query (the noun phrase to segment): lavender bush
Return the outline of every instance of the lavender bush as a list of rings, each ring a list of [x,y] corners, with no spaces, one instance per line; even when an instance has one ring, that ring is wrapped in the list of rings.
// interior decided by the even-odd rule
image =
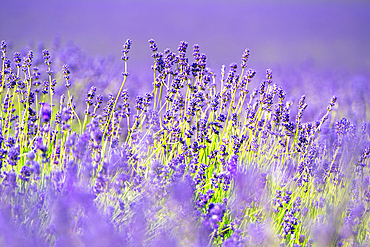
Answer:
[[[256,89],[250,90],[257,72],[248,67],[249,49],[244,50],[241,64],[232,63],[228,68],[222,66],[220,77],[207,66],[207,58],[197,45],[193,45],[192,58],[188,58],[188,43],[182,41],[175,53],[167,49],[160,53],[154,40],[148,40],[154,62],[152,68],[152,90],[145,84],[142,91],[134,90],[139,84],[129,85],[129,53],[132,42],[128,39],[121,50],[124,69],[119,80],[116,63],[109,59],[88,60],[73,44],[53,48],[54,54],[40,47],[36,55],[31,51],[10,55],[5,41],[1,42],[2,59],[0,83],[1,110],[0,153],[1,170],[0,243],[5,246],[367,246],[369,242],[369,213],[370,189],[369,158],[370,154],[367,92],[361,78],[354,79],[353,94],[344,96],[344,106],[338,107],[336,96],[327,97],[327,108],[321,112],[309,110],[305,94],[296,100],[274,82],[272,70],[267,69],[265,77]],[[302,72],[303,80],[311,80],[307,72]],[[287,91],[294,93],[300,90],[289,87]],[[339,96],[346,89],[337,89]],[[311,90],[309,82],[304,89]]]

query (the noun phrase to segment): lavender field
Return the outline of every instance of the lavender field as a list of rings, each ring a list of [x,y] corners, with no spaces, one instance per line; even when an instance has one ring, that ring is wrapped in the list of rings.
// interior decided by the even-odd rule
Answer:
[[[214,1],[155,2],[101,1],[27,2],[17,1],[0,4],[0,14],[6,22],[0,22],[0,158],[0,246],[236,246],[370,246],[370,28],[370,4],[361,1],[321,2],[270,2]]]

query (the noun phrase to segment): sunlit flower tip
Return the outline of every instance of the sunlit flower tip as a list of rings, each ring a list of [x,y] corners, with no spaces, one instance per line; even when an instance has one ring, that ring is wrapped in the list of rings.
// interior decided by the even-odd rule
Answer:
[[[181,41],[179,47],[178,46],[178,51],[181,53],[186,53],[187,47],[188,47],[188,43],[184,41]]]
[[[266,72],[266,82],[269,84],[273,83],[272,82],[272,70],[271,69],[267,69]]]
[[[193,47],[193,56],[197,56],[195,55],[199,54],[200,50],[200,46],[198,44],[194,44]]]
[[[237,64],[236,63],[232,63],[228,66],[230,67],[230,71],[236,72],[237,66]]]
[[[272,70],[271,69],[267,69],[266,72],[266,78],[268,79],[272,79]]]
[[[46,49],[45,48],[42,52],[43,54],[43,58],[46,65],[50,65],[51,64],[50,55],[49,51]]]
[[[96,88],[95,86],[92,86],[88,91],[87,95],[85,99],[86,103],[90,106],[93,104],[92,100],[93,100],[95,96]]]
[[[334,95],[331,100],[330,105],[333,106],[334,106],[338,98],[336,98],[338,97]]]
[[[33,51],[31,50],[29,50],[27,56],[28,59],[32,60],[33,58]]]
[[[20,67],[21,65],[21,54],[19,52],[15,52],[14,55],[14,62],[16,65],[16,67]]]
[[[249,79],[251,79],[256,75],[256,71],[254,69],[250,69],[246,72],[248,73],[246,74]]]
[[[151,50],[154,54],[155,51],[156,53],[158,49],[157,45],[153,39],[151,39],[147,42],[149,42],[149,46]]]
[[[122,54],[123,54],[121,58],[124,61],[126,61],[130,58],[127,55],[131,47],[132,41],[129,39],[127,39],[127,40],[123,46]]]
[[[336,103],[337,101],[337,96],[334,95],[331,99],[330,103],[329,101],[329,106],[327,108],[328,111],[331,111]]]
[[[103,102],[103,95],[98,95],[97,98],[97,103],[100,104]]]
[[[131,47],[132,43],[133,42],[129,39],[128,38],[123,46],[124,50],[124,52],[126,52],[127,53]]]
[[[5,53],[7,48],[7,44],[4,39],[3,41],[2,39],[0,46],[1,50]]]
[[[64,64],[62,68],[62,70],[64,77],[65,80],[69,80],[70,76],[69,78],[70,72],[69,68],[67,64]]]
[[[249,58],[250,53],[249,49],[245,49],[245,50],[244,52],[241,61],[242,59],[241,68],[246,68],[247,66],[247,62]]]

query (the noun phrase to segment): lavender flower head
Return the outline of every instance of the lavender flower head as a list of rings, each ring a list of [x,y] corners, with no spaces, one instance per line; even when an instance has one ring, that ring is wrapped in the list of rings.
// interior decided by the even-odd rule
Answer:
[[[41,109],[40,112],[40,116],[42,120],[43,123],[49,123],[49,122],[51,119],[51,108],[50,104],[46,103],[42,103]]]

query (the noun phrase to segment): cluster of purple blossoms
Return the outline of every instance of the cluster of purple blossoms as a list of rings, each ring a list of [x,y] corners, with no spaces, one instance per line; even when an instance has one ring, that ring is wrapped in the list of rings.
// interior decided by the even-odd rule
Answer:
[[[150,92],[137,91],[138,85],[129,75],[129,57],[132,41],[128,39],[123,46],[122,57],[124,63],[123,80],[110,59],[84,59],[79,50],[72,42],[49,51],[40,43],[35,52],[14,52],[12,60],[7,57],[9,47],[5,41],[1,41],[0,92],[1,107],[0,122],[0,237],[5,245],[58,246],[95,245],[104,246],[313,246],[365,246],[369,244],[370,176],[370,139],[368,118],[358,113],[345,118],[346,110],[337,107],[338,98],[333,95],[325,111],[313,117],[309,110],[310,97],[305,94],[296,100],[279,86],[279,75],[268,68],[260,84],[253,85],[258,72],[247,66],[250,51],[245,49],[239,66],[235,63],[222,67],[220,76],[207,66],[207,57],[196,43],[192,48],[192,57],[187,57],[188,43],[182,40],[176,52],[166,49],[161,53],[156,42],[151,38],[149,46],[154,62],[152,69],[153,87]]]

